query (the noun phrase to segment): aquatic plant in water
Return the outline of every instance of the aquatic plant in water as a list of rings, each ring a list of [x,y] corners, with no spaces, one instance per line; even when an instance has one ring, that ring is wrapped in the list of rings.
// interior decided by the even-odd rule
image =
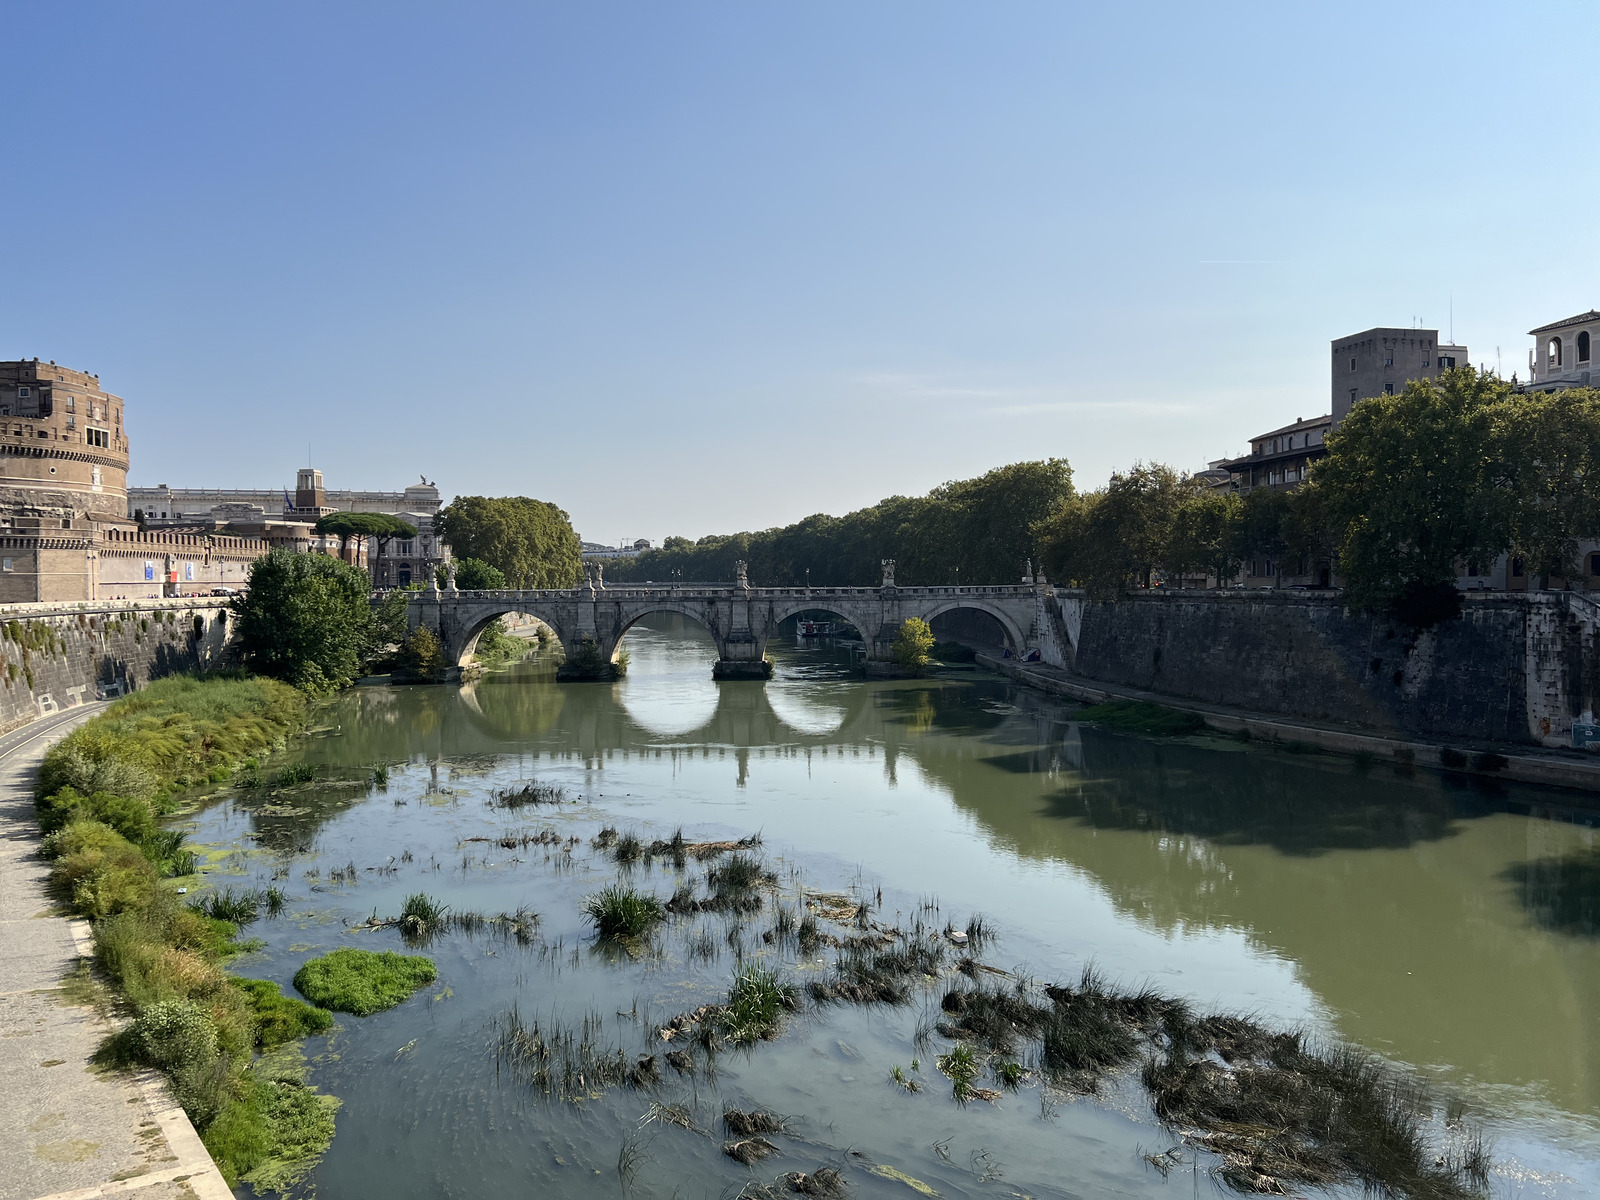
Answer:
[[[614,884],[583,900],[582,910],[585,916],[594,926],[597,936],[604,940],[637,939],[645,936],[666,918],[666,910],[659,898],[652,894],[642,893],[621,884]]]
[[[736,972],[726,1003],[718,1019],[718,1026],[731,1043],[747,1045],[776,1037],[786,1014],[800,1009],[797,989],[775,970],[757,963],[747,963]]]
[[[294,986],[311,1002],[321,1008],[366,1016],[396,1006],[418,988],[437,978],[436,965],[427,957],[403,955],[390,951],[378,952],[346,947],[307,961],[294,975]]]

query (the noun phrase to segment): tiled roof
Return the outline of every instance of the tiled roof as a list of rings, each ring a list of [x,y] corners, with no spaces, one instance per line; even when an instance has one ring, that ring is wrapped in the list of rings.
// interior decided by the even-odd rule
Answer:
[[[1332,421],[1331,413],[1311,419],[1298,420],[1292,424],[1257,435],[1251,438],[1252,442],[1285,434],[1296,432],[1321,425],[1330,425]]]
[[[1536,335],[1574,325],[1600,321],[1600,311],[1592,310],[1585,313],[1539,327],[1529,331],[1529,335]]]

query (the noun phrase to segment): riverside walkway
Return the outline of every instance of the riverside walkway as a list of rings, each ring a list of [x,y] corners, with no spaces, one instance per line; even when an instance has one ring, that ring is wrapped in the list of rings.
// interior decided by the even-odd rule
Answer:
[[[40,840],[32,799],[38,764],[49,745],[106,706],[92,703],[47,717],[0,737],[0,1080],[0,1200],[92,1200],[101,1196],[141,1200],[228,1200],[232,1195],[182,1110],[172,1101],[162,1078],[152,1071],[129,1075],[94,1068],[90,1057],[113,1028],[107,1014],[97,1009],[87,967],[94,948],[88,923],[57,915],[45,889],[47,866],[38,856]]]

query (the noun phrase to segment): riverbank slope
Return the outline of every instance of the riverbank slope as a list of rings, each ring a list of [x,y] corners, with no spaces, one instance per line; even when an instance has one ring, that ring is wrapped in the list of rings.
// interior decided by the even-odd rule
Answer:
[[[33,799],[39,763],[50,746],[107,706],[92,703],[33,723],[0,739],[0,938],[7,950],[0,958],[0,1070],[8,1084],[0,1093],[0,1126],[9,1132],[0,1142],[0,1200],[26,1200],[70,1194],[75,1200],[112,1195],[148,1200],[227,1200],[232,1195],[190,1123],[155,1071],[130,1075],[96,1069],[90,1057],[113,1030],[105,1014],[96,1007],[88,970],[94,942],[87,922],[55,915],[46,891],[48,865],[39,855],[41,840]]]

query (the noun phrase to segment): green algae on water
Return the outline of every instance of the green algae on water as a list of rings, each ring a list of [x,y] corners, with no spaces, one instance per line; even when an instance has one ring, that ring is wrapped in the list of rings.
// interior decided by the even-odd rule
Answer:
[[[1082,708],[1072,715],[1079,720],[1091,721],[1099,725],[1120,731],[1172,736],[1188,735],[1205,730],[1205,720],[1198,714],[1143,701],[1123,700],[1109,700],[1100,704]]]
[[[307,961],[294,976],[294,985],[307,999],[320,1008],[366,1016],[398,1005],[414,991],[437,978],[437,969],[432,960],[422,956],[403,955],[390,951],[378,952],[346,947]]]

